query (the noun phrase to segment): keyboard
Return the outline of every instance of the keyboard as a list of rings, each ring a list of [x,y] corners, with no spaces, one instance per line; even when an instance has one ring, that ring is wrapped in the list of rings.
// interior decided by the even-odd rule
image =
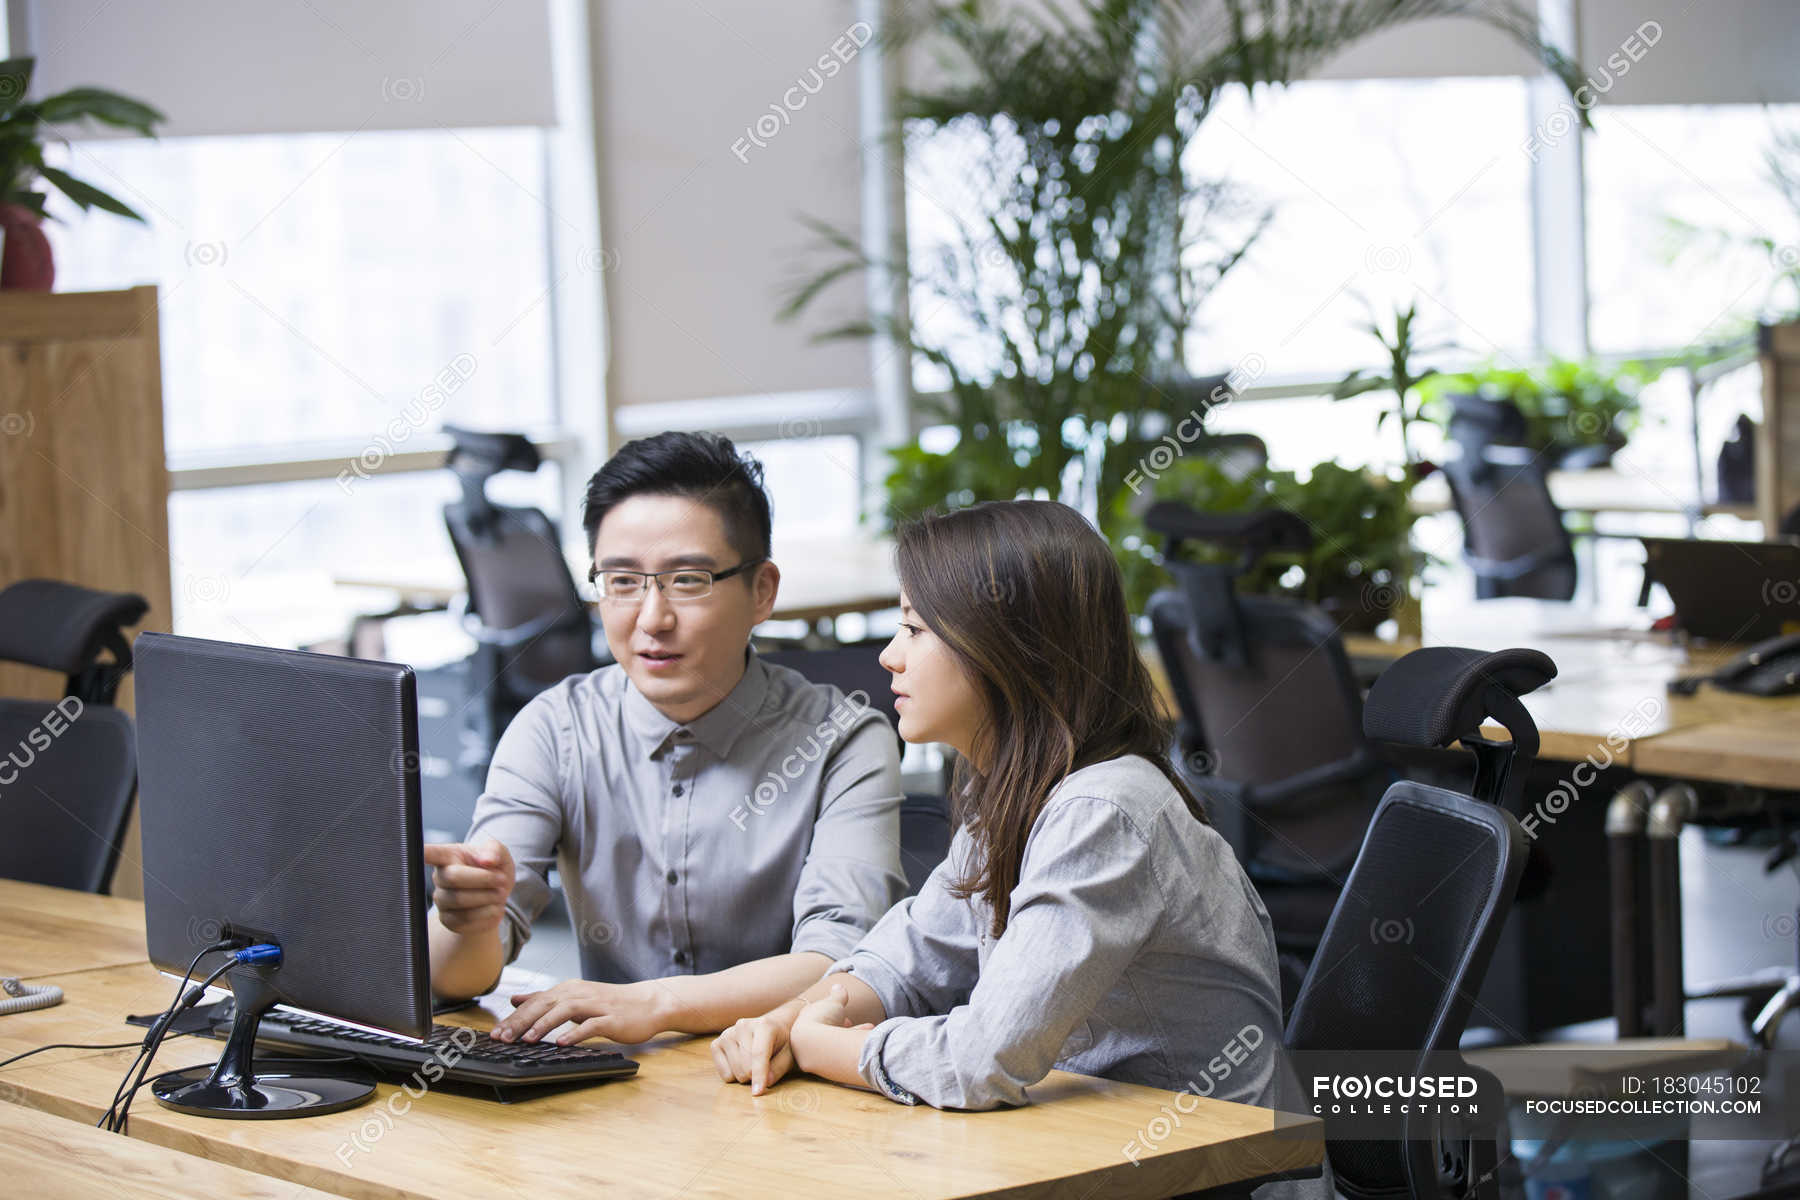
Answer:
[[[612,1049],[586,1045],[562,1046],[552,1042],[508,1043],[492,1040],[485,1032],[458,1025],[433,1024],[429,1037],[421,1043],[293,1013],[272,1009],[261,1018],[257,1039],[285,1047],[353,1056],[381,1075],[410,1075],[435,1062],[440,1066],[423,1074],[426,1081],[445,1080],[507,1088],[532,1085],[598,1082],[636,1075],[639,1064]],[[215,1030],[222,1038],[230,1029]]]

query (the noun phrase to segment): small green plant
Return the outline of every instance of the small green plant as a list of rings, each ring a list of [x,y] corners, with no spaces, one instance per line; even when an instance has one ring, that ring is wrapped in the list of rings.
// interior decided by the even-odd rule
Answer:
[[[1373,314],[1365,328],[1382,347],[1386,361],[1386,374],[1376,374],[1359,369],[1350,373],[1334,389],[1333,398],[1340,400],[1372,392],[1387,391],[1394,395],[1394,407],[1382,409],[1377,418],[1377,431],[1391,418],[1397,419],[1403,459],[1409,466],[1416,462],[1410,432],[1411,426],[1421,421],[1422,384],[1438,375],[1436,368],[1419,365],[1415,357],[1451,348],[1448,343],[1426,346],[1416,345],[1418,306],[1416,300],[1405,308],[1395,310],[1390,333]]]
[[[94,87],[76,88],[34,101],[24,100],[36,59],[23,57],[0,61],[0,204],[19,205],[44,218],[52,216],[46,210],[47,193],[36,188],[40,180],[55,186],[84,211],[95,207],[142,222],[142,215],[104,191],[46,163],[44,155],[44,127],[88,119],[154,138],[154,125],[165,118],[157,109],[115,93]]]
[[[1289,595],[1323,607],[1342,618],[1358,610],[1377,622],[1399,603],[1410,579],[1425,567],[1429,557],[1412,546],[1411,483],[1369,469],[1346,467],[1332,461],[1318,463],[1306,475],[1263,467],[1244,472],[1230,471],[1205,456],[1193,455],[1176,462],[1154,485],[1152,500],[1178,500],[1202,511],[1232,513],[1279,507],[1298,514],[1313,531],[1314,545],[1305,553],[1269,553],[1239,579],[1244,591]],[[1142,612],[1151,592],[1172,582],[1160,563],[1161,539],[1147,531],[1128,492],[1116,499],[1114,516],[1120,531],[1115,545],[1133,612]],[[1181,553],[1203,561],[1230,561],[1235,553],[1197,543],[1184,543]]]
[[[1437,375],[1423,387],[1425,416],[1447,428],[1452,410],[1450,396],[1469,395],[1515,404],[1525,421],[1525,444],[1538,452],[1589,446],[1622,446],[1636,427],[1640,409],[1638,391],[1661,372],[1657,365],[1631,361],[1612,369],[1595,362],[1557,359],[1534,369],[1504,368],[1491,364],[1476,371]]]

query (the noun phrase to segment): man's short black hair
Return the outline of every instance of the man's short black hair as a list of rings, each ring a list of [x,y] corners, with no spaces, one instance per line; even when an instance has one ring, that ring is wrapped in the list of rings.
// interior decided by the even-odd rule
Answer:
[[[763,483],[763,466],[754,456],[739,452],[730,439],[718,434],[671,431],[627,442],[590,479],[586,493],[583,521],[590,553],[594,553],[598,529],[607,513],[624,500],[636,495],[671,495],[685,497],[711,507],[721,518],[728,541],[744,560],[767,559],[771,553],[771,505]]]

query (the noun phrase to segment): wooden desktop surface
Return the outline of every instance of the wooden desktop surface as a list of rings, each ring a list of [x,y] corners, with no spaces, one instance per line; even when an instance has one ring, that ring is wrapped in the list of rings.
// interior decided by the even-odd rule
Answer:
[[[148,1198],[187,1200],[196,1196],[241,1198],[245,1200],[306,1200],[326,1197],[329,1193],[168,1149],[137,1139],[123,1138],[83,1124],[14,1104],[0,1103],[0,1176],[15,1182],[30,1182],[33,1194],[61,1197],[105,1195],[113,1200]]]
[[[466,1196],[471,1194],[705,1196],[900,1194],[910,1196],[1160,1196],[1320,1162],[1319,1124],[1303,1119],[1277,1135],[1272,1112],[1057,1071],[1031,1090],[1033,1105],[1015,1110],[962,1114],[896,1105],[871,1093],[793,1076],[760,1098],[718,1080],[705,1038],[669,1037],[629,1051],[643,1064],[636,1078],[505,1105],[439,1089],[416,1096],[384,1083],[373,1100],[343,1113],[281,1121],[215,1120],[175,1113],[141,1094],[129,1120],[131,1137],[289,1182],[363,1197]],[[65,988],[63,1005],[0,1019],[0,1057],[49,1042],[118,1043],[135,1035],[122,1016],[161,1008],[173,997],[175,983],[142,962],[39,979]],[[132,1057],[133,1051],[50,1051],[0,1070],[0,1098],[90,1125],[99,1119]],[[166,1070],[212,1062],[223,1043],[183,1036],[165,1043],[155,1067]],[[446,1019],[486,1029],[493,1017],[477,1010]],[[64,896],[35,896],[36,910],[55,910]],[[0,905],[0,924],[11,923],[17,902]],[[1125,1152],[1133,1143],[1143,1148],[1133,1166]]]
[[[142,902],[63,890],[0,879],[0,912],[6,915],[0,923],[0,975],[31,977],[141,962],[146,958]]]

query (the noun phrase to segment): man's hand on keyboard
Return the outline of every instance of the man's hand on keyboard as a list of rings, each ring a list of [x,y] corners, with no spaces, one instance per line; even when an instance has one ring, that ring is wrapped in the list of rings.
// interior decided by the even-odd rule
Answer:
[[[659,999],[662,991],[657,981],[621,985],[570,979],[543,991],[514,994],[511,998],[516,1010],[495,1027],[491,1036],[504,1041],[537,1041],[566,1022],[576,1022],[575,1028],[557,1036],[557,1042],[567,1045],[594,1037],[605,1037],[618,1043],[633,1044],[646,1041],[668,1028]]]

